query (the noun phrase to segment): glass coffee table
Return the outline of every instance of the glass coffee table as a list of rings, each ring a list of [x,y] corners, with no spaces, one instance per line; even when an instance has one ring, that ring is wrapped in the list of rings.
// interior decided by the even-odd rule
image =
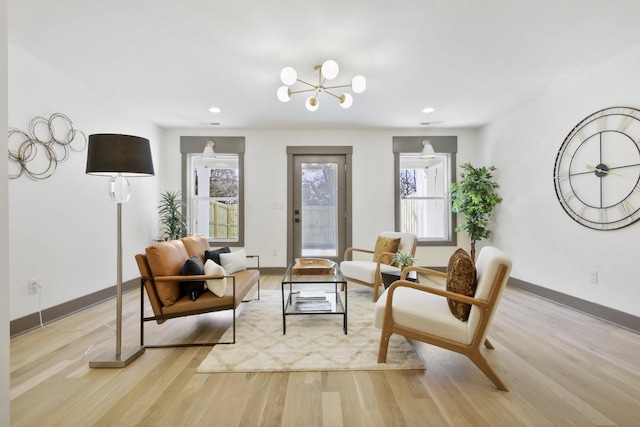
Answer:
[[[338,264],[325,260],[317,260],[322,262],[324,267],[316,270],[299,268],[299,261],[310,261],[310,259],[299,259],[289,265],[282,280],[283,335],[286,334],[286,326],[287,316],[306,315],[343,315],[343,330],[347,335],[347,281],[342,274]],[[340,291],[339,287],[344,289],[344,293]]]

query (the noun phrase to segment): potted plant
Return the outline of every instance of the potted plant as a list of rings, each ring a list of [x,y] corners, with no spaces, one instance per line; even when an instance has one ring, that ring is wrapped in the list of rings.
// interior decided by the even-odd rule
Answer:
[[[496,190],[499,186],[493,179],[492,172],[496,170],[495,166],[474,168],[470,163],[465,163],[460,167],[465,171],[460,174],[461,180],[451,185],[452,212],[465,214],[465,223],[456,227],[456,232],[463,230],[467,232],[471,241],[471,249],[470,256],[475,260],[475,242],[490,237],[490,231],[488,227],[492,212],[496,205],[502,202],[502,198],[498,194]]]
[[[158,205],[159,215],[160,215],[161,233],[160,241],[174,240],[183,237],[187,236],[187,228],[186,219],[182,212],[182,201],[180,198],[180,193],[168,191],[161,194],[161,199]]]
[[[398,250],[391,259],[391,263],[395,265],[400,267],[402,271],[406,267],[412,266],[417,259],[407,252],[402,250]]]

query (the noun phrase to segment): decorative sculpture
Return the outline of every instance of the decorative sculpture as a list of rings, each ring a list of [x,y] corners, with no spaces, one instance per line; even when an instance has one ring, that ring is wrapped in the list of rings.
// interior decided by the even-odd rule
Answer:
[[[80,130],[74,128],[70,119],[62,113],[54,113],[48,119],[44,117],[35,117],[30,121],[28,132],[15,128],[9,128],[8,137],[9,179],[16,179],[23,174],[33,180],[42,180],[51,177],[59,164],[67,160],[71,151],[79,152],[84,150],[87,144],[86,135]]]

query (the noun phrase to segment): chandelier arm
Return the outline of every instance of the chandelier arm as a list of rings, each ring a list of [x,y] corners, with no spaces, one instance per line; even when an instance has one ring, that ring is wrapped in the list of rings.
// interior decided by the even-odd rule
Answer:
[[[326,90],[326,87],[324,93],[328,94],[338,99],[342,98],[341,97],[334,94]]]
[[[297,80],[297,81],[306,85],[310,86],[314,88],[316,88],[316,85],[314,85],[305,81],[298,79]]]
[[[308,89],[296,91],[290,91],[291,94],[302,93],[307,92],[311,92],[316,90],[315,85],[312,89]]]
[[[346,87],[350,87],[353,85],[349,84],[347,85],[342,85],[326,87],[324,88],[325,90],[330,89],[342,88]]]

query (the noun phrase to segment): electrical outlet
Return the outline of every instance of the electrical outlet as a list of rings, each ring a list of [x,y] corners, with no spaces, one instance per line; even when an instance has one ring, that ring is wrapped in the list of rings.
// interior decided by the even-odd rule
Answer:
[[[597,270],[590,270],[589,273],[589,277],[590,283],[597,284],[598,282],[598,275]]]
[[[33,278],[35,279],[30,279],[28,282],[28,293],[33,294],[38,292],[40,287],[39,283],[37,278]]]

